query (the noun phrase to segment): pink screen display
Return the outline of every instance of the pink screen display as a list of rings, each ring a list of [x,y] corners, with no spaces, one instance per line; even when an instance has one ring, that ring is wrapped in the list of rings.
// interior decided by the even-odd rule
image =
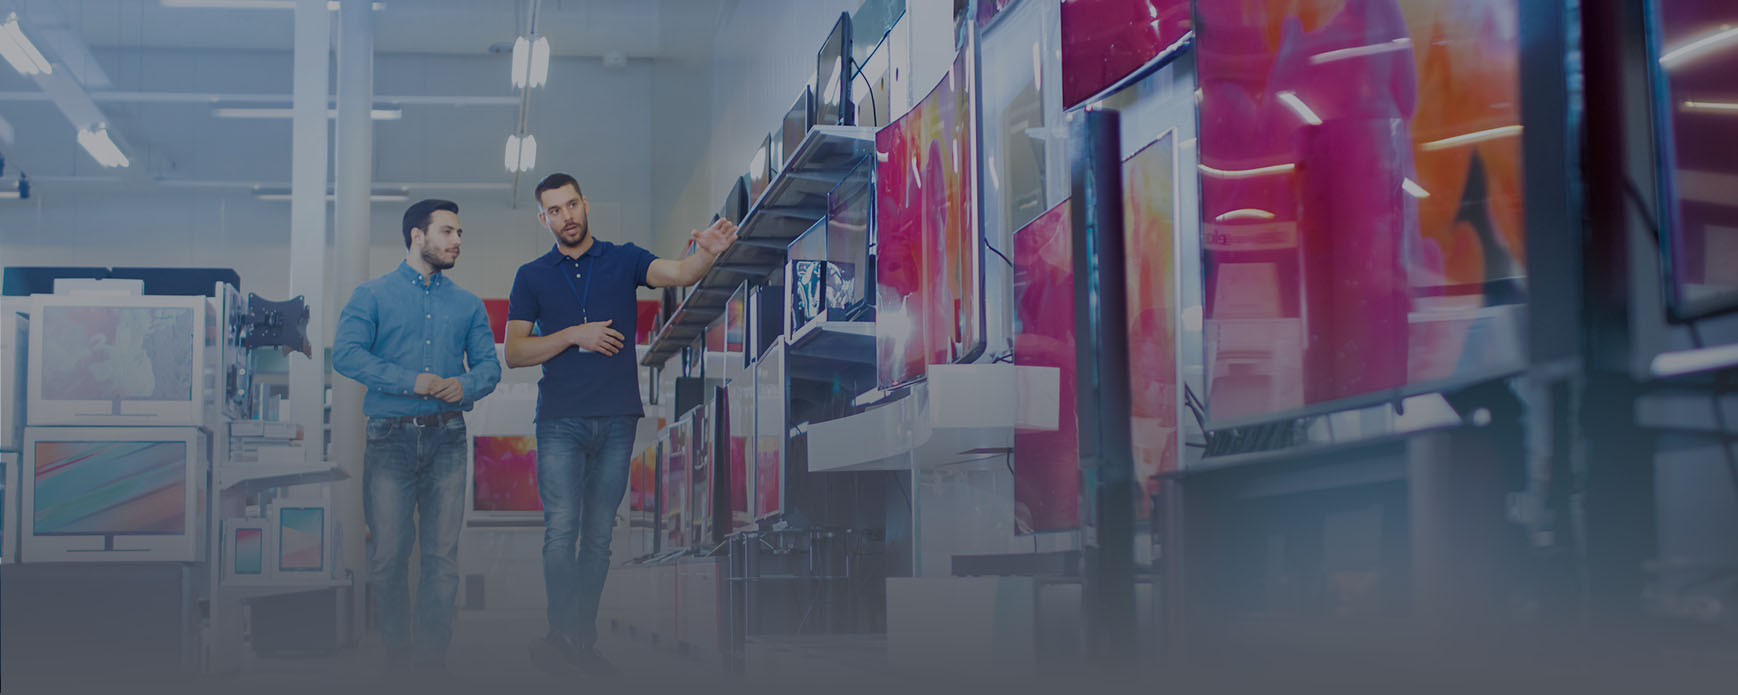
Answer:
[[[526,435],[509,435],[505,436],[475,436],[473,443],[473,510],[481,512],[542,512],[542,503],[537,489],[535,436]]]
[[[876,209],[878,217],[877,316],[878,380],[884,388],[907,383],[923,376],[928,364],[944,364],[975,354],[983,345],[980,237],[977,212],[975,111],[973,107],[974,68],[970,48],[960,53],[950,71],[932,91],[906,115],[877,132]]]
[[[1208,403],[1214,421],[1250,420],[1355,398],[1374,401],[1428,384],[1493,376],[1522,366],[1525,295],[1517,0],[1245,0],[1199,4],[1200,136]]]
[[[1191,28],[1191,13],[1189,0],[1069,0],[1062,3],[1061,18],[1063,86],[1064,105],[1072,107],[1090,98],[1140,69],[1182,38]],[[1232,6],[1238,2],[1223,2]]]
[[[1158,493],[1159,475],[1178,469],[1178,411],[1179,407],[1176,318],[1177,312],[1175,233],[1176,136],[1168,133],[1136,153],[1123,164],[1123,212],[1126,273],[1130,382],[1131,437],[1136,479],[1141,485],[1137,508],[1140,518],[1147,518],[1152,495]]]
[[[1058,429],[1018,429],[1014,437],[1014,490],[1017,532],[1025,533],[1063,530],[1078,527],[1079,470],[1074,319],[1069,202],[1065,202],[1045,213],[1014,234],[1016,326],[1014,361],[1018,367],[1054,368],[1059,374],[1057,393],[1017,393],[1020,403],[1055,399]]]

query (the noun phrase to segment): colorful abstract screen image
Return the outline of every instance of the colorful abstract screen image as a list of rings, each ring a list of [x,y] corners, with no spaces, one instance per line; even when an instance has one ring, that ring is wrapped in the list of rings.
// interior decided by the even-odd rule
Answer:
[[[1218,422],[1271,419],[1290,412],[1348,406],[1500,375],[1524,365],[1525,276],[1517,0],[1230,0],[1199,4],[1198,49],[1207,386],[1210,417]]]
[[[1186,35],[1191,27],[1191,3],[1186,0],[1068,0],[1063,2],[1061,19],[1062,39],[1063,100],[1066,107],[1071,108],[1091,98],[1141,69]],[[1242,0],[1220,0],[1220,4],[1238,6]]]
[[[754,402],[755,392],[752,379],[742,378],[727,386],[726,395],[727,408],[726,419],[727,441],[725,445],[728,464],[730,512],[730,522],[733,529],[747,526],[753,523],[753,510],[750,504],[750,491],[749,442],[754,433]]]
[[[1140,518],[1146,518],[1159,484],[1159,474],[1177,471],[1179,458],[1178,444],[1179,384],[1176,325],[1178,301],[1176,278],[1176,136],[1167,132],[1123,163],[1123,208],[1130,378],[1130,429],[1136,479],[1141,488],[1136,505]]]
[[[1738,233],[1738,191],[1730,183],[1738,173],[1738,138],[1733,137],[1733,115],[1738,112],[1738,4],[1725,0],[1653,0],[1657,34],[1654,38],[1662,79],[1655,80],[1664,131],[1667,169],[1663,174],[1670,184],[1665,191],[1669,276],[1673,313],[1679,319],[1692,319],[1738,308]]]
[[[323,570],[325,509],[320,507],[287,507],[279,510],[280,527],[279,550],[279,571],[310,572]]]
[[[786,419],[783,346],[779,345],[768,351],[756,365],[755,431],[754,514],[756,518],[764,518],[782,513],[784,509],[784,491]]]
[[[631,457],[629,465],[629,482],[628,499],[631,518],[637,518],[638,513],[644,508],[644,482],[643,477],[645,465],[644,452]]]
[[[973,47],[961,51],[950,71],[913,110],[878,132],[876,137],[877,319],[878,379],[883,388],[906,384],[923,376],[928,364],[944,364],[977,356],[984,345],[981,252],[975,164],[977,158]]]
[[[677,421],[668,430],[669,447],[665,463],[662,508],[663,516],[662,520],[663,548],[668,549],[687,547],[691,542],[687,521],[691,452],[688,437],[690,426],[688,420],[684,418]]]
[[[530,435],[480,435],[473,438],[473,512],[541,512],[543,508],[537,485],[537,454],[535,437]]]
[[[713,451],[711,421],[707,414],[713,406],[709,403],[694,411],[688,423],[692,454],[690,475],[689,516],[691,542],[697,544],[711,544],[712,526]]]
[[[43,308],[44,353],[41,357],[43,399],[54,401],[152,401],[183,402],[193,400],[195,377],[195,317],[192,308],[49,306]]]
[[[1016,329],[1013,360],[1017,366],[1056,369],[1059,386],[1057,393],[1016,393],[1021,401],[1056,399],[1058,430],[1016,430],[1014,437],[1014,490],[1017,532],[1026,533],[1066,530],[1078,527],[1079,466],[1073,290],[1069,203],[1065,202],[1041,215],[1014,235],[1014,292]]]
[[[264,530],[259,528],[238,528],[233,531],[235,535],[234,542],[233,573],[237,575],[262,575],[264,564]]]
[[[181,535],[186,533],[187,468],[190,458],[186,442],[38,441],[35,447],[34,495],[32,531],[35,535],[67,536],[76,535]]]

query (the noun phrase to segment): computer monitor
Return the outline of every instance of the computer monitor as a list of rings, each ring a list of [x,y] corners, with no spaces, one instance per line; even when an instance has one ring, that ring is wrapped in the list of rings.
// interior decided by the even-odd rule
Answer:
[[[851,94],[851,84],[853,75],[851,18],[849,13],[842,13],[817,54],[816,83],[816,123],[820,125],[853,125],[855,116]]]
[[[215,403],[216,336],[213,311],[204,297],[158,296],[40,295],[33,297],[29,340],[28,399],[28,424],[34,426],[196,426],[208,423],[207,403]]]
[[[20,484],[20,553],[39,562],[120,562],[139,561],[194,562],[203,558],[205,474],[208,468],[205,433],[198,428],[143,428],[31,427],[26,430]]]
[[[985,346],[982,247],[977,170],[976,76],[975,44],[968,40],[946,75],[911,111],[877,133],[875,173],[877,377],[881,388],[894,388],[923,378],[928,365],[971,361],[980,356]]]

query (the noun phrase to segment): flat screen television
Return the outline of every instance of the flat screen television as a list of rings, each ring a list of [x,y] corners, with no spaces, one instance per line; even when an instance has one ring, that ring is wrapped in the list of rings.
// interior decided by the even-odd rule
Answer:
[[[773,154],[770,134],[764,139],[751,158],[745,175],[747,183],[746,193],[748,205],[747,209],[753,209],[758,203],[762,195],[770,182],[774,168],[772,161]]]
[[[735,224],[741,224],[749,208],[749,201],[748,197],[749,183],[746,175],[737,177],[728,193],[718,216]]]
[[[646,464],[646,451],[641,451],[636,453],[630,458],[627,496],[628,510],[628,520],[630,528],[640,527],[639,516],[644,507],[644,472]]]
[[[81,426],[196,426],[205,424],[215,375],[217,348],[213,313],[205,297],[77,295],[40,295],[33,297],[29,352],[27,421],[30,426],[58,425]]]
[[[728,464],[728,498],[730,502],[728,513],[730,530],[735,531],[753,526],[755,518],[752,500],[754,467],[749,464],[752,438],[754,437],[755,397],[754,373],[747,373],[742,378],[733,380],[725,386],[724,439],[724,457]]]
[[[690,435],[692,430],[691,412],[677,419],[668,429],[668,447],[665,462],[661,507],[662,511],[661,546],[665,551],[692,546],[688,517],[692,455]]]
[[[828,312],[831,320],[856,320],[868,310],[874,296],[870,247],[873,237],[874,164],[866,159],[845,176],[829,193],[826,223],[826,289]]]
[[[855,113],[851,96],[852,76],[851,72],[853,68],[851,18],[849,13],[842,13],[817,54],[815,112],[817,125],[853,125]]]
[[[330,530],[325,506],[321,505],[276,507],[272,512],[277,532],[277,555],[276,570],[280,573],[318,573],[328,570],[326,558],[329,550]]]
[[[1013,236],[1015,334],[1013,360],[1017,368],[1053,371],[1056,379],[1022,379],[1016,383],[1016,399],[1019,404],[1055,403],[1055,427],[1018,428],[1014,434],[1013,474],[1016,532],[1021,534],[1073,529],[1079,527],[1079,435],[1075,387],[1077,370],[1074,331],[1070,205],[1066,200],[1017,231]],[[1027,391],[1028,386],[1055,384],[1053,393]]]
[[[1738,229],[1738,211],[1729,182],[1738,174],[1738,139],[1732,136],[1733,115],[1738,113],[1738,53],[1731,49],[1738,41],[1738,4],[1714,0],[1649,0],[1649,36],[1657,141],[1661,228],[1669,317],[1680,322],[1738,310]]]
[[[810,87],[806,86],[788,112],[784,115],[779,133],[783,158],[780,163],[781,170],[789,164],[790,158],[794,157],[811,128],[816,124],[814,93]]]
[[[1130,428],[1134,470],[1139,490],[1136,506],[1138,518],[1148,518],[1153,495],[1158,492],[1159,474],[1177,471],[1180,462],[1178,420],[1181,403],[1180,374],[1177,327],[1180,287],[1178,278],[1177,199],[1178,138],[1174,131],[1164,133],[1122,163],[1122,194],[1130,398]]]
[[[785,286],[789,294],[786,304],[787,321],[786,330],[789,335],[795,335],[811,322],[826,319],[828,301],[826,292],[827,256],[826,220],[820,220],[792,241],[787,251]]]
[[[542,523],[543,507],[537,484],[537,451],[535,435],[477,435],[472,438],[470,449],[471,454],[468,519],[472,523],[495,525],[515,523],[536,525]]]
[[[688,515],[690,545],[708,549],[713,543],[713,465],[714,457],[713,434],[711,419],[712,403],[710,398],[685,418],[692,453],[689,478],[690,492],[688,496],[689,510]]]
[[[927,365],[970,361],[982,353],[985,345],[982,252],[977,171],[976,76],[975,44],[969,40],[948,73],[913,109],[876,133],[876,291],[877,373],[879,386],[889,389],[924,377]]]
[[[1191,28],[1191,2],[1187,0],[1071,0],[1062,3],[1061,26],[1062,45],[1063,97],[1067,109],[1092,101],[1144,72],[1172,46],[1185,38]],[[1250,3],[1219,3],[1227,11],[1257,12],[1247,8]]]
[[[276,556],[277,535],[266,519],[229,519],[222,522],[223,543],[221,548],[224,582],[234,584],[261,583],[275,576],[276,563],[272,561]]]
[[[138,561],[193,562],[203,558],[204,479],[207,468],[206,435],[198,428],[31,427],[26,430],[21,484],[21,554],[40,562],[117,562]]]
[[[737,286],[726,303],[725,314],[725,352],[734,367],[727,370],[727,380],[734,378],[737,374],[745,372],[747,367],[753,360],[748,348],[749,340],[748,307],[749,286],[745,280]]]
[[[1195,47],[1198,51],[1205,361],[1209,426],[1223,427],[1371,405],[1514,373],[1526,365],[1526,240],[1522,155],[1519,0],[1363,0],[1334,7],[1277,0],[1201,4]]]
[[[785,512],[786,416],[785,343],[779,338],[767,351],[756,365],[755,388],[755,422],[754,452],[755,460],[754,515],[757,520],[777,516]]]
[[[656,453],[655,464],[646,470],[648,491],[651,497],[649,508],[652,524],[652,552],[656,553],[665,548],[664,536],[666,527],[664,516],[668,503],[668,493],[666,481],[668,475],[671,444],[668,426],[659,430],[655,446]]]

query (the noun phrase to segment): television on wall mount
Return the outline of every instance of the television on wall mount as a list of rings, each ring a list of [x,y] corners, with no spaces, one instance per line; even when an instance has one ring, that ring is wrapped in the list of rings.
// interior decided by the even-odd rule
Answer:
[[[205,432],[197,428],[139,428],[33,427],[26,430],[20,482],[20,553],[38,562],[125,562],[138,561],[193,562],[204,558],[204,483],[208,466]]]
[[[1523,34],[1537,30],[1520,20],[1520,0],[1386,0],[1347,4],[1331,12],[1304,11],[1282,0],[1259,0],[1253,12],[1231,3],[1199,3],[1194,40],[1200,85],[1199,121],[1206,395],[1210,427],[1223,428],[1375,405],[1518,373],[1528,362],[1528,183],[1562,163],[1522,163],[1530,151],[1522,127]]]
[[[817,54],[815,107],[817,124],[849,126],[855,124],[855,111],[851,96],[853,64],[851,18],[849,13],[842,13]]]

